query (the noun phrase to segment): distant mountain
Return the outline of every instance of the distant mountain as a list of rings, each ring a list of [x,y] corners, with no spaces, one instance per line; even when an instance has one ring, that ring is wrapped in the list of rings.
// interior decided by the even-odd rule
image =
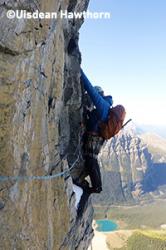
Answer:
[[[137,131],[141,133],[141,134],[146,133],[151,133],[159,135],[161,137],[166,139],[166,125],[150,125],[138,124],[134,126],[138,127],[137,128]]]
[[[155,162],[159,162],[161,163],[166,162],[166,139],[156,134],[152,133],[148,132],[150,133],[145,133],[141,135],[141,137],[143,141],[147,146],[149,150],[153,157],[153,161]]]
[[[131,124],[124,129],[127,131],[131,134],[131,133],[135,135],[136,136],[138,136],[147,147],[150,153],[152,154],[153,162],[166,162],[166,126],[162,126],[144,125],[138,125],[133,123],[129,123]]]
[[[141,137],[147,145],[149,145],[159,149],[165,152],[166,154],[166,139],[165,139],[158,135],[150,132],[149,133],[145,133],[141,135]]]
[[[166,162],[166,137],[164,137],[164,133],[166,136],[166,126],[161,126],[145,125],[139,125],[135,124],[132,122],[124,129],[125,133],[129,133],[131,135],[139,137],[142,141],[147,147],[149,152],[152,154],[153,162]]]
[[[166,159],[165,155],[166,149],[166,140],[157,135],[144,133],[144,131],[137,127],[135,124],[131,123],[116,136],[107,142],[104,147],[100,155],[100,162],[102,167],[103,183],[103,190],[102,195],[98,196],[94,199],[96,202],[113,204],[112,203],[132,202],[139,199],[142,197],[155,191],[157,195],[163,192],[158,192],[158,186],[166,184]]]

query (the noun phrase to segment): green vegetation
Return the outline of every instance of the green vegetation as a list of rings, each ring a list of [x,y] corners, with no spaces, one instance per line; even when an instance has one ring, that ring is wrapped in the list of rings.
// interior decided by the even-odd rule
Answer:
[[[166,232],[164,233],[156,231],[137,231],[133,233],[133,234],[127,241],[126,246],[119,248],[118,249],[119,250],[166,250]],[[114,250],[117,250],[115,247]]]
[[[107,208],[99,207],[95,207],[95,219],[102,219],[106,217],[118,223],[120,229],[128,229],[147,228],[155,229],[160,228],[160,225],[165,224],[166,224],[166,201],[164,200],[162,201],[156,201],[152,203],[144,205],[130,206],[131,207],[125,206],[111,207]]]
[[[114,221],[119,225],[119,229],[128,229],[126,230],[115,231],[107,236],[107,244],[110,250],[166,250],[166,230],[161,230],[161,225],[166,223],[166,200],[159,200],[152,203],[134,206],[115,206],[107,207],[95,206],[95,219],[102,219],[106,217]],[[114,244],[118,242],[119,247]]]

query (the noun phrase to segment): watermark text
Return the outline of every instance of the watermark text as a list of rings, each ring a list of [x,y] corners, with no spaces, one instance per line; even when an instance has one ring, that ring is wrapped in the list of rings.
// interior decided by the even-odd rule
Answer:
[[[106,19],[110,19],[111,17],[111,13],[109,12],[93,12],[89,11],[77,12],[69,12],[66,10],[62,10],[59,12],[40,12],[37,10],[33,12],[29,12],[26,10],[8,10],[6,14],[7,16],[7,18],[12,19],[16,18],[19,19],[59,19],[57,18],[66,19]]]

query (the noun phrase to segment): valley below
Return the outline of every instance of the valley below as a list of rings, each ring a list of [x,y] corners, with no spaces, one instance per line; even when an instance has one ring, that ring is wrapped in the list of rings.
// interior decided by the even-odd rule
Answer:
[[[100,156],[101,169],[103,180],[103,190],[101,194],[93,196],[93,204],[95,213],[94,218],[94,229],[95,235],[90,250],[102,250],[100,249],[110,250],[166,250],[166,139],[154,134],[141,132],[132,125],[111,141],[106,144]],[[113,230],[107,230],[97,227],[98,222],[102,220],[108,220],[112,223],[114,223],[118,226]],[[101,246],[101,241],[103,245]]]
[[[97,205],[94,207],[95,211],[95,221],[102,219],[107,219],[113,221],[118,225],[118,229],[110,232],[98,232],[97,229],[96,224],[94,221],[95,236],[92,242],[92,249],[98,250],[97,246],[97,242],[102,238],[105,243],[104,249],[113,250],[146,250],[166,250],[166,200],[162,200],[156,200],[152,202],[131,206],[128,205],[124,206],[101,206]]]

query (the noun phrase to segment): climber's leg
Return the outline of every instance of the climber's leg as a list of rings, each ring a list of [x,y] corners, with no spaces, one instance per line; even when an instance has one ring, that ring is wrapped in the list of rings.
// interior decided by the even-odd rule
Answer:
[[[102,190],[102,184],[100,170],[99,165],[97,159],[93,158],[95,157],[86,156],[85,164],[89,174],[92,186],[91,191],[91,192],[100,193]]]

